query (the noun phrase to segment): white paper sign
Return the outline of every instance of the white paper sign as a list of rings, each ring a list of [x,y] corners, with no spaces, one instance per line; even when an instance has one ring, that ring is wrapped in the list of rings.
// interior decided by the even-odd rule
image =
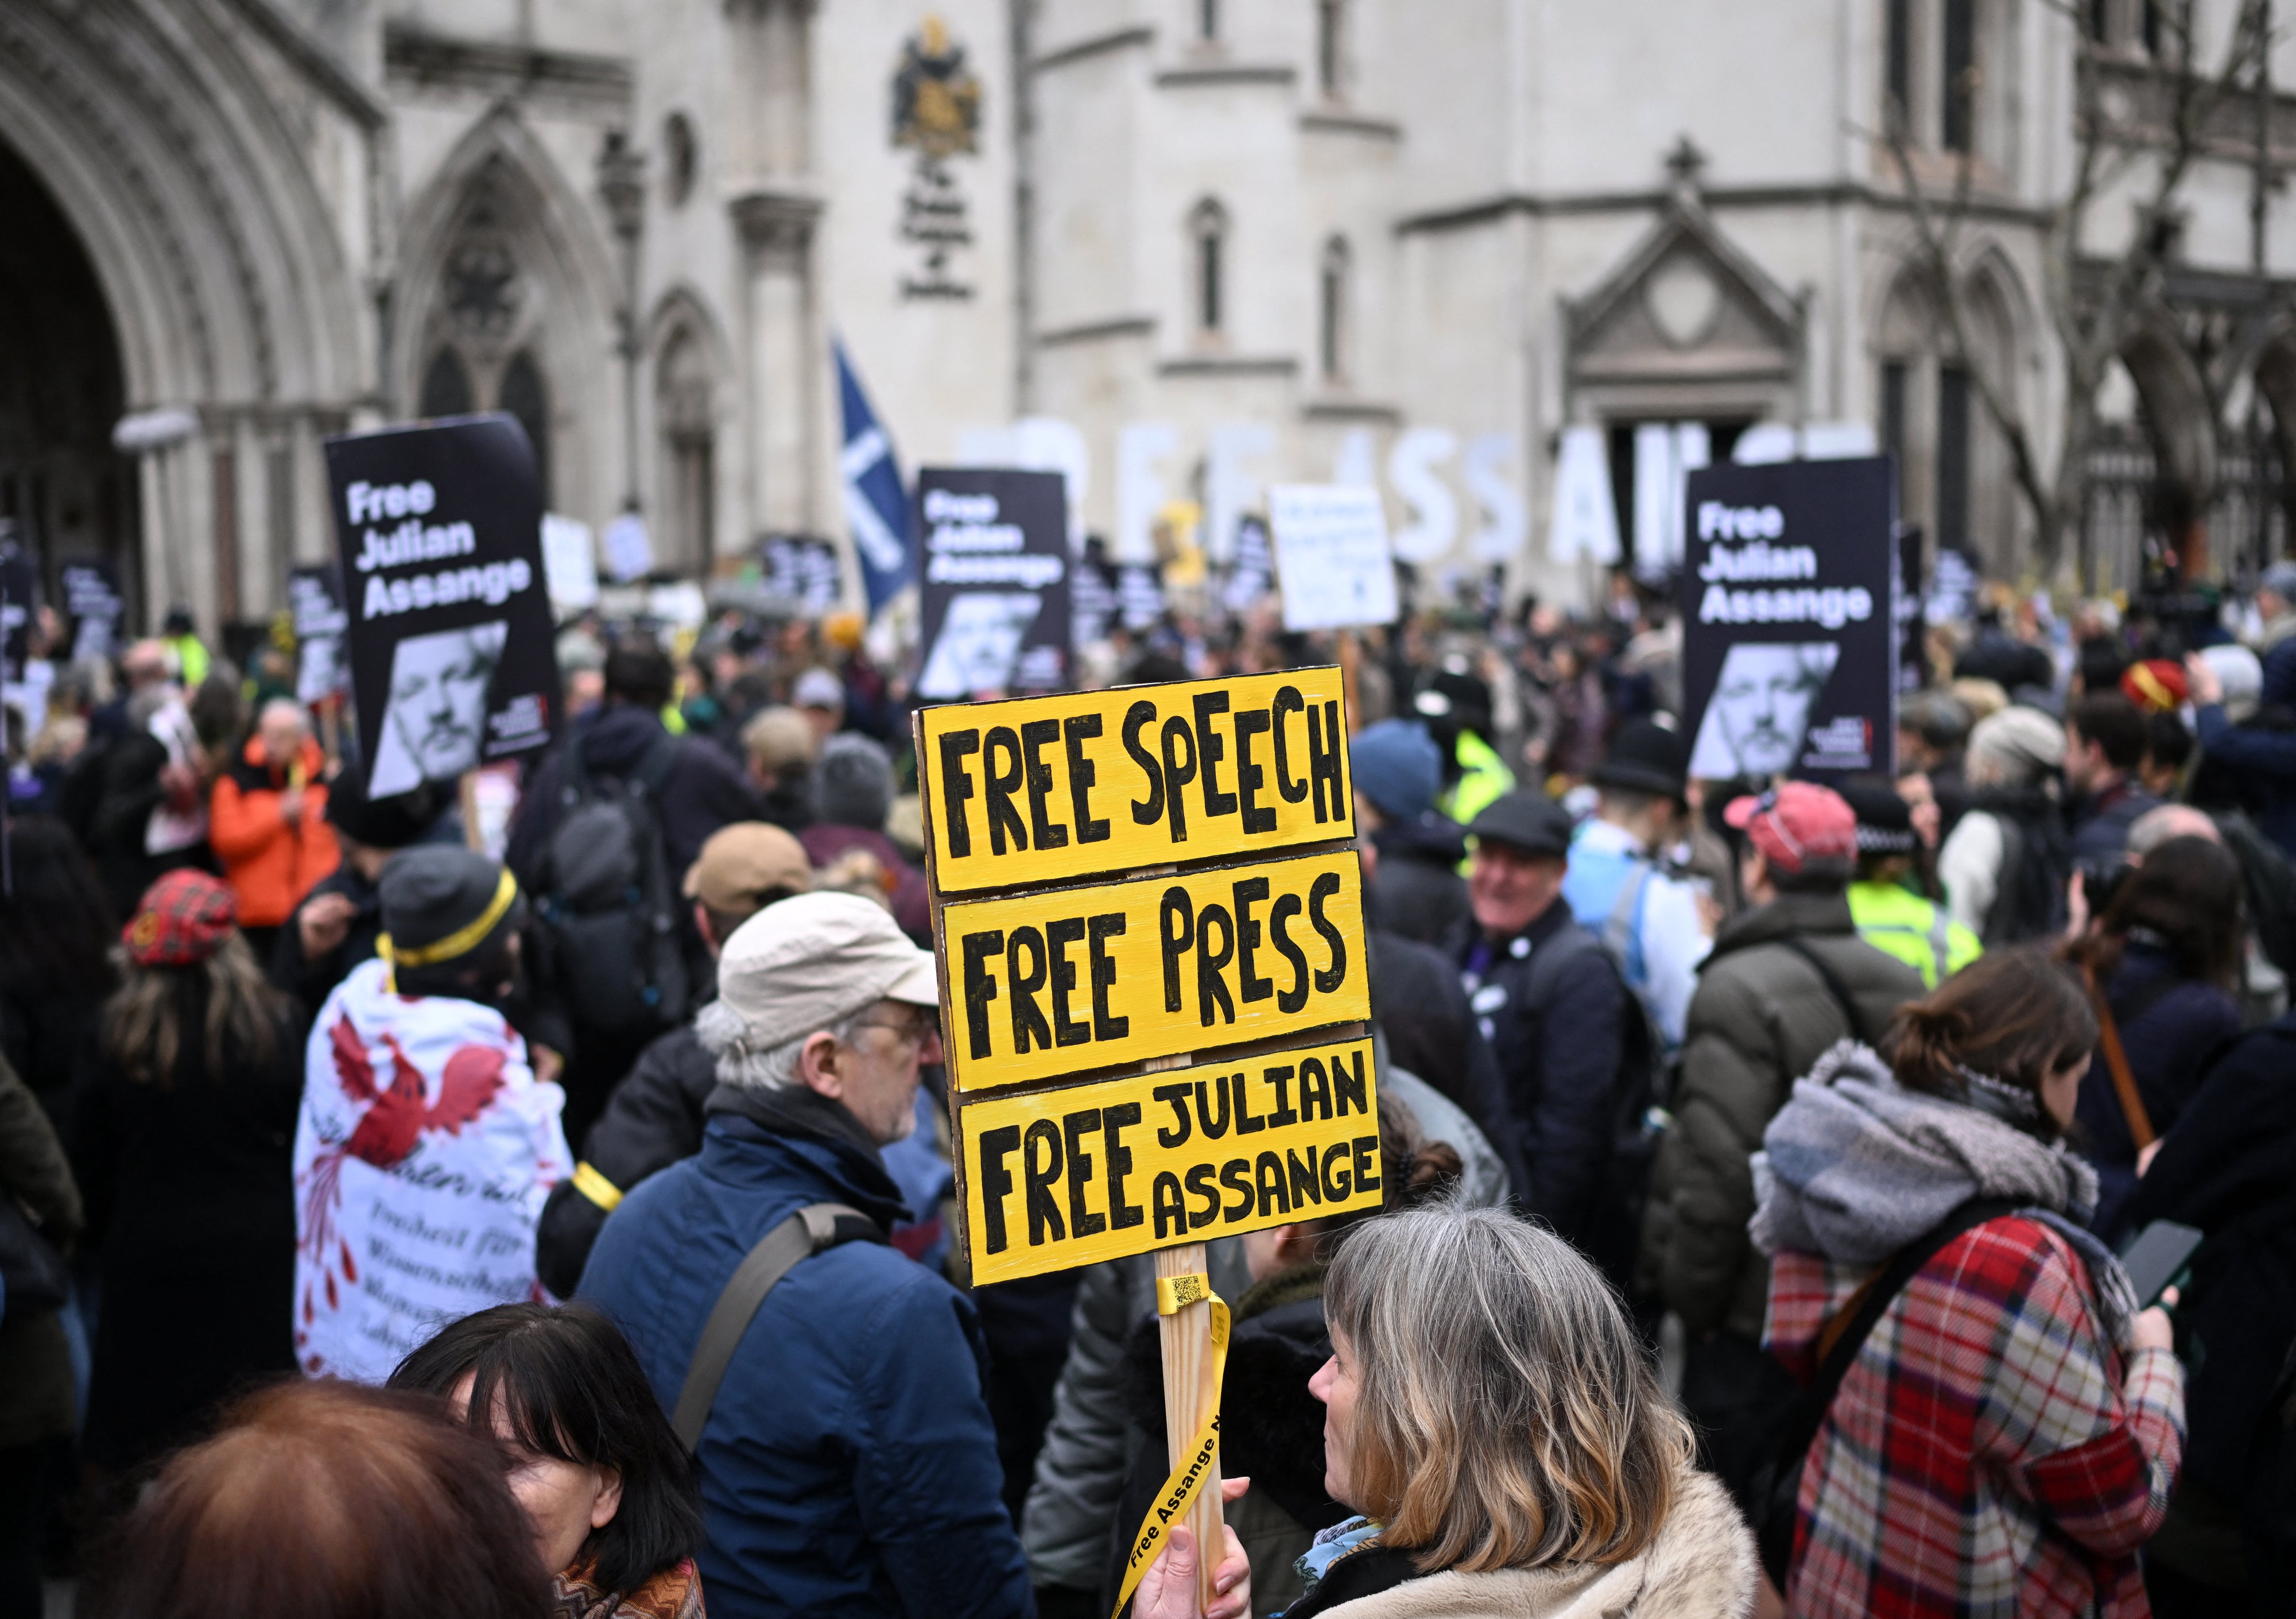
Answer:
[[[592,531],[587,525],[571,518],[545,513],[541,524],[542,547],[547,588],[555,612],[562,617],[586,610],[597,603],[599,585]]]
[[[650,538],[643,518],[635,512],[625,512],[609,522],[604,531],[603,540],[609,571],[617,581],[627,582],[642,578],[652,571],[654,561]]]
[[[1282,485],[1269,490],[1271,519],[1285,628],[1292,631],[1390,624],[1399,615],[1394,570],[1380,497],[1376,489],[1341,485]]]

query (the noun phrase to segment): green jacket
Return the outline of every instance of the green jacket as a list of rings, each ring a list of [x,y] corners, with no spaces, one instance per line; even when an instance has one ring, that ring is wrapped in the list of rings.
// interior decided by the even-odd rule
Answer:
[[[1898,1006],[1923,993],[1915,970],[1858,939],[1847,900],[1833,895],[1787,894],[1726,921],[1704,962],[1688,1009],[1681,1068],[1671,1106],[1672,1122],[1660,1143],[1641,1239],[1637,1281],[1658,1293],[1694,1338],[1720,1327],[1759,1341],[1765,1315],[1769,1269],[1747,1236],[1755,1200],[1751,1158],[1792,1087],[1834,1042],[1849,1037],[1877,1041]],[[1833,990],[1789,940],[1808,949],[1841,984],[1859,1014],[1854,1030]]]
[[[1981,955],[1981,941],[1967,926],[1951,921],[1945,909],[1893,883],[1861,882],[1850,884],[1846,893],[1859,935],[1867,942],[1908,964],[1921,974],[1926,988],[1932,990],[1944,980]]]

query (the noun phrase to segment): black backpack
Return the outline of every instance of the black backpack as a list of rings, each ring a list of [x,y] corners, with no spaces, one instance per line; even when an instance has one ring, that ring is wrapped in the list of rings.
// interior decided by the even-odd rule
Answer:
[[[545,842],[537,886],[540,915],[552,937],[558,979],[572,1012],[584,1025],[611,1033],[636,1034],[676,1026],[687,1013],[691,990],[678,929],[677,906],[655,804],[676,757],[676,741],[666,734],[657,737],[629,777],[592,777],[584,763],[580,736],[570,739],[562,760],[561,815]]]
[[[1625,980],[1624,966],[1594,933],[1574,922],[1564,925],[1533,954],[1524,985],[1524,1007],[1543,1023],[1552,1011],[1563,968],[1590,950],[1603,956],[1620,982],[1623,1008],[1620,1065],[1613,1081],[1610,1152],[1582,1243],[1587,1255],[1636,1309],[1638,1320],[1644,1313],[1632,1288],[1636,1251],[1660,1133],[1665,1092],[1661,1042],[1639,994]]]

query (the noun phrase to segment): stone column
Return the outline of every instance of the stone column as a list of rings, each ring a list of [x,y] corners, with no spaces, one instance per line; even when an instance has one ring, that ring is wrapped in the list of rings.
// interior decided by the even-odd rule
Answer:
[[[823,204],[803,192],[774,188],[746,193],[732,204],[745,253],[746,392],[750,406],[749,489],[753,532],[804,531],[813,520],[816,376],[825,366],[816,330],[811,262],[814,229]]]
[[[738,133],[737,172],[744,174],[728,204],[742,249],[742,379],[748,423],[745,481],[750,522],[741,544],[765,531],[807,531],[816,522],[816,470],[824,450],[816,420],[827,355],[818,327],[813,265],[815,232],[824,202],[810,171],[810,49],[815,0],[725,0],[743,122]]]

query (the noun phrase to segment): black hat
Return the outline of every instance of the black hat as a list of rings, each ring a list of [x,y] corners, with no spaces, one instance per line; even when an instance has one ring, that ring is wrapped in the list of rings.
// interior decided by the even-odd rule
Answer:
[[[1891,788],[1876,784],[1844,783],[1834,788],[1855,813],[1857,846],[1860,854],[1899,854],[1914,852],[1917,842],[1909,805]]]
[[[436,966],[453,972],[486,955],[495,941],[523,923],[525,908],[514,879],[502,865],[478,852],[455,845],[427,845],[406,851],[386,865],[380,886],[381,916],[387,946],[377,950],[402,974]]]
[[[1570,815],[1559,804],[1541,793],[1525,790],[1509,793],[1492,802],[1465,829],[1480,840],[1501,843],[1531,855],[1568,857],[1573,826]]]
[[[1596,785],[1685,800],[1689,750],[1677,732],[1649,719],[1638,719],[1624,727],[1614,739],[1603,759],[1588,778]]]
[[[439,816],[439,807],[427,786],[376,800],[367,797],[361,770],[347,768],[328,785],[325,820],[344,835],[359,843],[380,850],[398,851],[421,841]]]
[[[1491,727],[1493,699],[1489,685],[1469,671],[1447,670],[1437,672],[1414,700],[1414,712],[1431,719],[1449,719],[1456,727],[1482,733]]]

